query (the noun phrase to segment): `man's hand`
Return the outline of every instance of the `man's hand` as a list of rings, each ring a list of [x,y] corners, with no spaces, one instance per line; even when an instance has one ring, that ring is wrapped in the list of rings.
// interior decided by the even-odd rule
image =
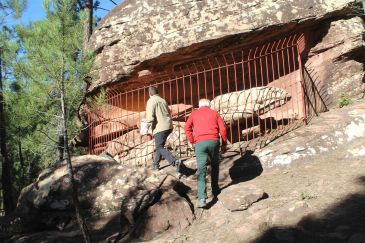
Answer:
[[[226,145],[221,145],[221,152],[222,154],[226,152]]]

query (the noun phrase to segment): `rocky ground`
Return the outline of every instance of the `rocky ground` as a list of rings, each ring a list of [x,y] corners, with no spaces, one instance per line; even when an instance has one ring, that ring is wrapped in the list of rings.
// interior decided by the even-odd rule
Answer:
[[[312,119],[309,124],[286,134],[253,153],[249,151],[242,156],[236,151],[230,151],[223,155],[220,167],[220,181],[221,193],[213,200],[208,187],[208,207],[204,209],[195,209],[196,197],[195,163],[194,158],[186,159],[182,175],[176,173],[173,167],[164,167],[159,173],[153,173],[150,169],[139,168],[135,169],[123,166],[110,159],[96,156],[86,156],[75,158],[76,179],[79,183],[81,203],[87,209],[84,213],[92,231],[92,237],[95,242],[292,242],[337,242],[356,243],[365,241],[365,102],[361,99],[342,109],[334,109]],[[0,237],[1,241],[16,242],[81,242],[69,195],[69,185],[64,164],[60,164],[43,172],[37,181],[23,190],[18,203],[17,214],[10,219],[1,219]]]
[[[286,242],[365,242],[365,105],[362,101],[349,107],[333,110],[313,119],[310,124],[282,137],[263,149],[235,163],[238,169],[238,163],[251,164],[241,178],[227,184],[222,183],[223,189],[216,202],[208,209],[197,211],[194,223],[182,235],[157,238],[156,242]],[[246,210],[238,209],[243,205],[242,198],[249,196],[259,198],[261,191],[265,192],[265,196]],[[232,212],[232,203],[238,210]],[[262,171],[257,163],[262,164]],[[254,187],[254,191],[246,189]]]

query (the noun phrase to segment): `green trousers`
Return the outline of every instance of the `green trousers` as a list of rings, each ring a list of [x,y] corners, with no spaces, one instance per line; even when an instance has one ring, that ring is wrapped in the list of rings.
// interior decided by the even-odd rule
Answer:
[[[205,179],[206,175],[208,156],[210,159],[212,168],[211,179],[212,190],[214,196],[217,196],[219,189],[218,183],[219,175],[219,148],[220,144],[219,140],[208,140],[197,143],[195,146],[195,152],[197,160],[197,166],[198,172],[197,176],[198,198],[201,199],[207,199],[206,192],[206,183]]]

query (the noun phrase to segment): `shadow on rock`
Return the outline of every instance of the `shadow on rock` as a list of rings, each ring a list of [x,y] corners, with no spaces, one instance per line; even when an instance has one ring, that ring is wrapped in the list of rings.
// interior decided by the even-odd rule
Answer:
[[[258,157],[254,155],[252,151],[246,151],[246,152],[242,157],[238,159],[233,162],[233,166],[229,169],[229,174],[231,181],[231,182],[221,188],[220,190],[223,190],[232,185],[251,180],[260,175],[263,171],[263,169],[260,161]]]
[[[358,243],[365,242],[365,215],[364,211],[365,205],[365,187],[359,193],[351,194],[335,205],[317,214],[310,214],[302,218],[297,225],[286,227],[276,227],[276,226],[266,229],[262,235],[253,242],[258,243],[280,243],[284,242],[307,243],[315,243],[319,242],[330,243]],[[357,181],[365,186],[365,176],[361,176]]]
[[[192,169],[188,167],[183,163],[182,162],[180,166],[180,170],[179,172],[183,175],[187,177],[194,175],[196,171],[195,169]]]

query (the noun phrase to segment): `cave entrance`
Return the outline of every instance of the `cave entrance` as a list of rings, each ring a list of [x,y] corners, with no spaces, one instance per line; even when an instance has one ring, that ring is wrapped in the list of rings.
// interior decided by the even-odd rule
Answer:
[[[104,103],[88,113],[89,130],[89,150],[91,154],[99,154],[104,151],[108,152],[122,162],[138,165],[146,165],[153,157],[154,143],[145,136],[140,136],[138,127],[141,119],[145,117],[145,106],[148,99],[148,86],[153,85],[158,87],[161,96],[166,99],[170,106],[174,123],[174,129],[167,142],[167,146],[181,157],[190,157],[193,152],[187,141],[184,131],[184,126],[188,117],[197,106],[200,98],[207,98],[211,100],[212,108],[219,112],[227,125],[229,146],[242,152],[247,149],[253,149],[263,146],[277,137],[292,130],[305,123],[310,111],[307,104],[313,98],[308,96],[307,88],[302,69],[302,63],[307,47],[307,39],[305,34],[296,34],[272,41],[259,46],[248,48],[238,48],[228,53],[209,56],[174,66],[172,71],[154,78],[148,76],[122,83],[108,89]],[[143,78],[147,82],[140,82]]]

